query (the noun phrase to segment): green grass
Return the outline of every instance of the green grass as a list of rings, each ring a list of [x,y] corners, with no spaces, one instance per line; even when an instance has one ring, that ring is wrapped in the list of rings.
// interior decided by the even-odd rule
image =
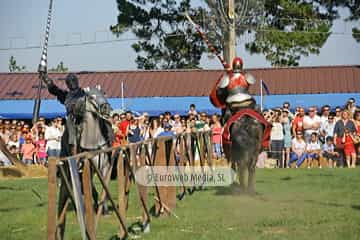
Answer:
[[[140,239],[288,239],[360,239],[360,169],[262,169],[257,171],[257,196],[253,197],[233,195],[230,188],[208,188],[191,196],[186,196],[184,200],[177,203],[176,213],[179,219],[173,217],[163,218],[153,218],[150,234],[140,235]],[[0,239],[46,239],[47,203],[47,184],[46,179],[23,179],[19,180],[0,180]],[[114,214],[101,218],[97,239],[109,239],[116,234],[119,226]],[[73,213],[69,211],[68,216],[66,239],[80,239],[80,231]],[[130,198],[130,208],[128,214],[128,224],[136,222],[136,217],[141,215],[140,206],[134,190]],[[115,194],[116,182],[112,182],[110,188]],[[41,201],[31,190],[36,190],[41,196]],[[151,195],[148,200],[153,200]]]

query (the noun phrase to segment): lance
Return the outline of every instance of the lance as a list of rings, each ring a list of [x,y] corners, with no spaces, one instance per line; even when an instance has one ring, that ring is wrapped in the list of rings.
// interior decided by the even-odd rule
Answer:
[[[46,26],[45,37],[42,53],[39,66],[38,67],[39,78],[38,85],[37,94],[34,105],[33,112],[33,118],[32,120],[33,124],[37,122],[39,117],[40,106],[41,102],[41,91],[43,86],[42,83],[43,79],[42,79],[47,72],[47,58],[48,44],[49,36],[51,21],[51,17],[53,1],[54,0],[50,0],[48,12],[47,22]]]
[[[221,55],[213,45],[212,45],[204,32],[202,32],[200,26],[195,23],[192,19],[187,12],[185,12],[185,16],[188,20],[194,27],[199,34],[202,39],[206,44],[208,47],[215,55],[219,60],[225,69],[229,69],[230,67],[230,65],[225,61]]]

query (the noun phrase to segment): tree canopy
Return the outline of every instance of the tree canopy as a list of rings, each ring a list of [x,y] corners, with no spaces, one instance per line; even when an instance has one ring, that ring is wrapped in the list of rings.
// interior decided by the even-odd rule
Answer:
[[[60,63],[54,68],[52,68],[48,71],[53,72],[68,72],[68,68],[64,66],[63,62],[61,60]]]
[[[227,40],[226,37],[229,31],[229,24],[234,21],[236,35],[249,34],[255,38],[244,46],[252,54],[263,54],[270,63],[275,66],[298,66],[301,58],[314,54],[318,54],[330,35],[333,20],[339,17],[338,8],[343,7],[350,9],[351,15],[347,20],[359,20],[359,1],[339,1],[315,0],[311,1],[301,0],[275,0],[271,1],[255,0],[241,0],[235,1],[233,17],[226,0],[204,0],[206,7],[193,7],[188,0],[117,0],[119,12],[117,24],[110,26],[110,29],[117,37],[130,30],[139,40],[131,46],[138,55],[136,61],[138,68],[147,69],[198,68],[202,55],[208,51],[200,37],[189,24],[183,15],[186,10],[202,27],[206,32],[211,42],[217,47],[219,51],[223,51]],[[353,35],[357,41],[360,41],[359,29],[353,28]]]
[[[26,66],[20,66],[18,65],[16,60],[14,56],[11,56],[9,60],[9,72],[22,72],[26,71]]]

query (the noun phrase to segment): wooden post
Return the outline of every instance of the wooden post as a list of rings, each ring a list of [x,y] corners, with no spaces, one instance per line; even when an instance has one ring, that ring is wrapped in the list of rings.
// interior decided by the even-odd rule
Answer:
[[[83,181],[84,202],[85,210],[85,223],[88,234],[90,240],[96,239],[95,225],[94,212],[92,197],[92,185],[90,168],[89,163],[89,159],[85,158],[84,162],[83,177],[82,175]]]
[[[175,209],[176,205],[176,186],[167,186],[166,189],[166,203],[170,209]],[[175,163],[176,151],[176,142],[172,140],[173,141],[169,158],[170,158],[169,161],[167,161],[169,167],[169,174],[174,174]]]
[[[126,225],[126,213],[125,194],[125,183],[126,185],[125,177],[124,160],[123,155],[123,151],[120,151],[118,158],[117,165],[118,188],[118,202],[119,212],[121,216],[122,216],[124,220],[124,224]],[[119,235],[121,239],[125,237],[126,235],[126,228],[125,230],[121,224],[120,226]]]
[[[161,166],[166,166],[166,158],[165,145],[165,141],[160,141],[158,140],[154,142],[156,143],[158,147],[157,152],[156,150],[155,162],[154,166],[156,167]],[[166,202],[166,187],[162,186],[158,186],[158,193],[157,191],[159,201],[155,202],[155,212],[158,214],[162,214],[165,212],[162,212],[162,207],[161,203],[162,201]]]
[[[56,198],[57,194],[56,177],[56,158],[52,157],[49,157],[48,162],[48,212],[47,233],[47,239],[51,240],[55,240],[56,238],[57,219],[56,214]]]

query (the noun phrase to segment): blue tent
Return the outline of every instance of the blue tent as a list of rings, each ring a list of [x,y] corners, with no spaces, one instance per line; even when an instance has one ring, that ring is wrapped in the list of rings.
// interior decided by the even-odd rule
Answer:
[[[147,112],[152,116],[158,115],[166,111],[173,113],[171,114],[177,113],[181,115],[186,115],[190,104],[194,103],[198,111],[204,111],[210,114],[215,113],[220,113],[219,109],[214,108],[210,102],[208,97],[144,97],[140,98],[124,98],[124,104],[126,109],[130,109],[137,112]],[[330,94],[309,94],[287,95],[267,95],[263,97],[264,108],[272,108],[282,106],[283,102],[286,101],[290,102],[292,108],[299,106],[308,107],[313,105],[320,107],[327,104],[334,108],[337,106],[343,106],[350,97],[355,98],[357,102],[360,102],[360,93],[332,93]],[[0,118],[17,119],[31,119],[33,110],[34,100],[0,100]],[[65,108],[56,100],[42,100],[41,104],[40,115],[46,118],[51,118],[65,115]],[[118,109],[122,107],[122,100],[119,98],[110,98],[109,101],[111,105],[114,109]],[[259,96],[255,96],[256,101],[260,104],[260,100]]]

